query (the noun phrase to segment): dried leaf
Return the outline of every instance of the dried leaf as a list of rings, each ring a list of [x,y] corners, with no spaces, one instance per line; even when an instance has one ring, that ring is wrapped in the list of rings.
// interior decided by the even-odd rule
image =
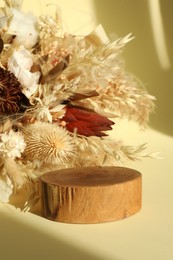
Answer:
[[[0,123],[0,133],[3,133],[12,127],[12,121],[8,118],[9,119],[2,120]]]
[[[41,72],[41,68],[39,64],[33,64],[30,70],[30,72],[34,73],[39,71],[40,72]]]
[[[91,92],[86,94],[76,93],[71,97],[68,99],[71,101],[75,101],[87,98],[97,96],[100,94],[96,91],[91,91]]]
[[[52,80],[59,76],[62,72],[62,71],[66,69],[69,63],[69,55],[67,55],[65,59],[66,60],[63,60],[60,62],[52,69],[47,73],[47,75],[41,77],[41,84],[43,84],[50,81],[51,80]]]
[[[105,44],[109,42],[109,40],[101,24],[97,26],[95,30],[85,37],[85,40],[91,44],[97,46],[99,46]]]
[[[2,52],[4,45],[3,41],[0,37],[0,54]]]

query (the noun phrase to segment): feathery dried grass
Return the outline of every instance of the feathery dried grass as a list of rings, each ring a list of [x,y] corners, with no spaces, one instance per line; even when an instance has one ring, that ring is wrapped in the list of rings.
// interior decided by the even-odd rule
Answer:
[[[82,105],[86,107],[90,108],[101,114],[105,112],[110,112],[121,118],[126,118],[134,120],[138,122],[141,126],[146,126],[148,122],[150,113],[154,111],[154,103],[155,97],[147,93],[147,92],[141,85],[134,81],[133,77],[130,75],[118,75],[115,79],[110,82],[105,90],[101,92],[98,97],[93,97],[80,101],[75,102],[76,105]]]

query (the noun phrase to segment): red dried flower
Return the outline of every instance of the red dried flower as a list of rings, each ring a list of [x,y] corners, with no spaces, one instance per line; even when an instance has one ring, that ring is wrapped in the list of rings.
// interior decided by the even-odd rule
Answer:
[[[25,98],[22,92],[21,91],[21,86],[18,80],[13,73],[3,69],[4,68],[0,68],[0,114],[8,114],[6,115],[13,114],[19,112],[21,108],[22,100]]]
[[[85,108],[72,107],[68,107],[67,105],[65,116],[61,119],[66,122],[66,127],[70,132],[74,132],[75,129],[79,135],[92,136],[97,136],[101,137],[102,136],[106,136],[106,134],[102,132],[105,131],[110,130],[113,128],[110,126],[114,124],[114,122],[103,116],[91,110],[92,111],[83,109]]]

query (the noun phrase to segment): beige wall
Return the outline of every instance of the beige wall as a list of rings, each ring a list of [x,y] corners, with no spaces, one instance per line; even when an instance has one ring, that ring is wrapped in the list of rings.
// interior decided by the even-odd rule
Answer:
[[[72,0],[74,1],[68,0],[36,0],[32,2],[32,1],[28,0],[24,0],[23,9],[27,11],[30,10],[36,14],[49,14],[54,15],[56,7],[57,5],[60,9],[61,13],[64,27],[68,32],[76,34],[86,34],[90,32],[90,31],[94,29],[96,22],[94,10],[93,5],[94,4],[93,0]]]
[[[139,78],[144,84],[147,90],[157,97],[155,113],[151,116],[150,125],[154,128],[166,134],[173,135],[173,122],[172,118],[173,104],[173,72],[172,68],[173,62],[173,50],[172,46],[173,40],[173,17],[172,13],[173,7],[173,0],[160,0],[161,17],[162,19],[165,36],[166,50],[168,54],[169,63],[170,67],[166,69],[163,68],[164,64],[160,64],[154,41],[149,10],[149,2],[153,4],[159,3],[159,1],[155,0],[93,0],[98,21],[100,21],[104,26],[109,35],[117,34],[119,36],[123,36],[131,32],[132,32],[135,38],[132,42],[127,45],[124,54],[127,70]],[[159,19],[157,20],[155,29],[159,34],[160,30]],[[159,53],[162,55],[163,48],[161,46]],[[154,16],[156,13],[156,7],[154,7]],[[157,41],[160,42],[160,40],[157,36]]]

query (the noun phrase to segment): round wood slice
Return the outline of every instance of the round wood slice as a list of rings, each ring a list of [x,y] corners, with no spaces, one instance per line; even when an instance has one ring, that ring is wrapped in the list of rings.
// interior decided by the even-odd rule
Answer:
[[[113,221],[128,217],[139,211],[141,207],[142,189],[142,176],[138,171],[123,167],[79,167],[77,168],[73,168],[54,171],[44,174],[41,178],[41,199],[42,215],[47,218],[54,221],[70,223],[97,223]]]

